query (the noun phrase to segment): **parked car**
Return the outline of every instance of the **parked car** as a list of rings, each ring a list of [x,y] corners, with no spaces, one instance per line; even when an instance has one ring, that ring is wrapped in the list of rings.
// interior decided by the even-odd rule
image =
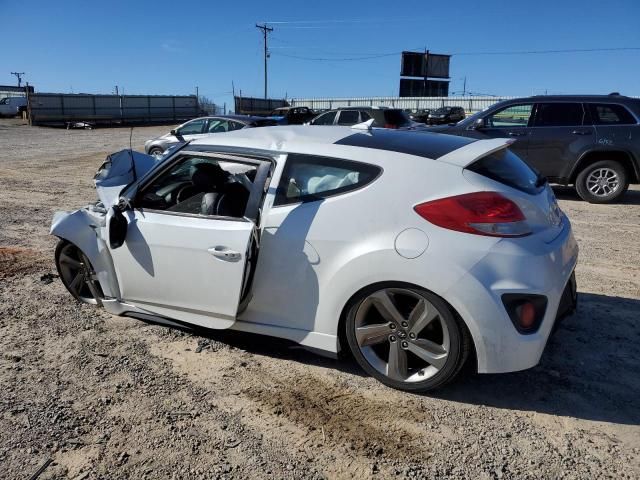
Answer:
[[[504,137],[510,137],[516,141],[510,148],[531,166],[554,183],[574,186],[582,199],[594,203],[613,202],[625,193],[630,183],[640,183],[640,100],[618,95],[591,96],[537,96],[510,100],[499,103],[466,119],[455,126],[433,127],[440,132],[481,139]]]
[[[344,107],[328,111],[314,118],[309,124],[319,126],[335,125],[350,126],[370,120],[374,119],[373,126],[383,128],[399,129],[403,130],[424,128],[426,125],[412,121],[404,110],[379,106],[381,107]]]
[[[181,142],[189,141],[197,139],[213,133],[221,133],[246,128],[250,128],[266,126],[274,126],[278,124],[275,120],[262,117],[253,116],[231,115],[220,116],[202,117],[191,120],[173,129],[168,133],[145,142],[145,152],[150,155],[155,156],[162,156],[166,152],[168,148]]]
[[[3,116],[14,117],[22,113],[27,107],[27,101],[26,97],[22,96],[18,96],[16,97],[6,97],[0,100],[0,117]]]
[[[430,125],[450,124],[459,122],[465,118],[465,111],[463,107],[455,106],[448,106],[439,108],[432,112],[430,112],[426,122]]]
[[[50,233],[60,238],[54,257],[62,282],[78,301],[102,305],[108,312],[163,323],[238,330],[285,338],[331,355],[349,350],[365,371],[391,387],[412,391],[434,389],[455,377],[469,356],[480,373],[518,371],[537,365],[556,321],[573,309],[576,299],[575,272],[578,250],[568,219],[560,210],[551,188],[509,149],[507,139],[478,141],[460,137],[378,129],[335,127],[318,128],[288,126],[276,128],[246,129],[194,140],[158,161],[147,155],[126,150],[110,156],[96,175],[98,203],[72,212],[56,212]]]
[[[298,125],[302,124],[313,118],[316,114],[315,112],[307,107],[301,106],[303,107],[281,107],[276,109],[271,112],[269,117],[276,120],[281,124]]]
[[[421,123],[425,123],[425,125],[428,121],[428,118],[431,111],[430,109],[421,109],[419,110],[413,111],[413,112],[409,114],[410,119],[416,122]]]

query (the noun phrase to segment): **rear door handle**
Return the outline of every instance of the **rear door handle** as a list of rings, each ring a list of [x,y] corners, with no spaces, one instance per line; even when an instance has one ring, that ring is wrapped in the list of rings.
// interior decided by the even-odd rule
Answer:
[[[212,247],[207,250],[209,253],[218,258],[229,261],[237,261],[241,259],[241,255],[239,252],[231,250],[226,247],[222,246],[215,246],[217,247]]]
[[[575,130],[570,133],[577,135],[590,135],[591,133],[591,131],[579,130]]]
[[[517,137],[524,136],[527,134],[524,132],[508,132],[508,135],[513,137]]]

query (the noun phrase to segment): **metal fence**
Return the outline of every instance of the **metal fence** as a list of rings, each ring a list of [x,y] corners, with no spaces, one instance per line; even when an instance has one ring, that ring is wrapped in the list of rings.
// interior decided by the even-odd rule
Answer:
[[[500,101],[511,99],[517,97],[493,97],[467,96],[465,97],[373,97],[351,98],[313,98],[303,99],[295,98],[290,100],[291,106],[306,106],[314,110],[339,108],[339,107],[362,106],[383,106],[413,110],[432,109],[447,106],[462,106],[468,114],[483,110]]]
[[[267,115],[277,108],[289,106],[289,103],[283,99],[268,99],[260,98],[235,96],[234,99],[235,109],[235,113],[240,114]]]
[[[201,111],[195,96],[155,96],[133,95],[121,96],[111,95],[38,93],[29,95],[29,107],[30,120],[33,125],[56,124],[71,122],[82,122],[112,124],[178,122],[199,116]]]
[[[0,99],[7,97],[22,97],[26,96],[27,90],[32,94],[34,91],[34,86],[20,86],[22,87],[12,86],[0,85]]]

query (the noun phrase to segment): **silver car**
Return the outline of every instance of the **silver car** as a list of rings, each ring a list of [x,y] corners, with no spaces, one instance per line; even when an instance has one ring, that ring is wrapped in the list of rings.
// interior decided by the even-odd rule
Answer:
[[[210,134],[227,132],[240,129],[267,126],[274,126],[278,123],[274,120],[261,117],[236,115],[226,115],[222,116],[201,117],[191,120],[173,129],[168,133],[159,137],[145,141],[145,152],[150,155],[157,157],[161,156],[172,146],[182,142],[198,139]]]

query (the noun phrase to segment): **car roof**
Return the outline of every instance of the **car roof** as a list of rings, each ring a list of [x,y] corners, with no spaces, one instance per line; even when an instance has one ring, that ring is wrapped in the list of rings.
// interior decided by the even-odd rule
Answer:
[[[217,119],[234,120],[242,122],[250,122],[264,120],[266,119],[266,117],[245,115],[212,115],[208,116],[200,117],[189,120],[189,121],[193,120],[206,119]]]
[[[401,108],[397,108],[385,106],[347,106],[345,107],[338,107],[332,110],[340,111],[338,110],[395,110],[402,110]]]
[[[627,96],[613,94],[608,95],[536,95],[528,97],[515,98],[506,101],[506,102],[523,101],[531,102],[552,101],[565,101],[574,102],[579,101],[588,102],[592,101],[605,102],[634,101],[638,100]]]
[[[253,150],[288,153],[305,153],[317,155],[325,154],[330,156],[341,149],[335,147],[358,147],[407,154],[432,159],[436,159],[477,141],[469,138],[429,132],[413,132],[374,128],[370,130],[363,130],[342,126],[325,126],[321,127],[305,126],[276,126],[257,129],[244,129],[218,134],[193,141],[190,145],[195,149],[200,147],[215,146],[241,147]],[[317,148],[323,144],[326,148]]]

